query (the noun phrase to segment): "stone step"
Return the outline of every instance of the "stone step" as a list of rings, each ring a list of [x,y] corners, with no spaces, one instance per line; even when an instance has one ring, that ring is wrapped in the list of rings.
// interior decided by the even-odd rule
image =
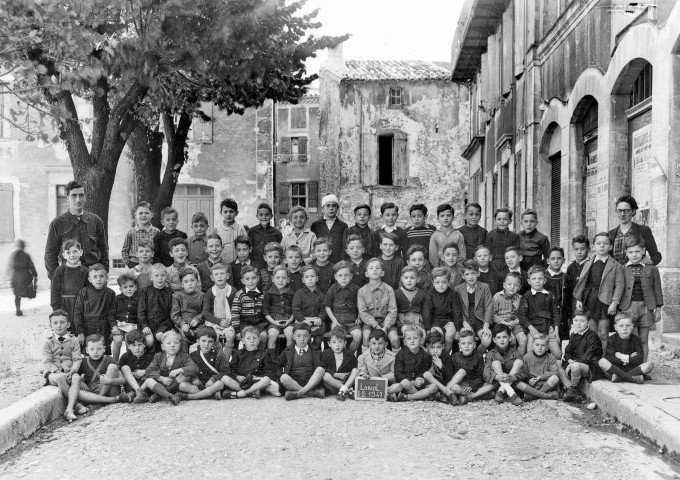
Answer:
[[[680,349],[680,332],[677,333],[664,333],[662,337],[662,341],[666,348],[673,349]]]

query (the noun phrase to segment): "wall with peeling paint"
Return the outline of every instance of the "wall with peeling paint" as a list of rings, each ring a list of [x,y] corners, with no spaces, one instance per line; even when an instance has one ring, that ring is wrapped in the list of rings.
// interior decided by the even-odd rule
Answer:
[[[461,155],[467,140],[468,118],[466,112],[467,90],[461,85],[447,81],[355,82],[344,80],[340,82],[322,72],[320,87],[320,140],[322,156],[320,196],[332,191],[338,195],[341,206],[341,216],[352,225],[353,207],[360,203],[369,203],[373,209],[372,222],[375,227],[381,224],[379,207],[383,202],[392,201],[400,207],[399,223],[408,224],[408,208],[415,203],[425,203],[429,209],[428,222],[436,225],[436,205],[451,201],[456,211],[456,224],[463,224],[463,207],[467,197],[468,165]],[[407,135],[408,177],[403,186],[368,185],[362,171],[362,133],[376,135],[389,130],[397,130]],[[389,88],[402,87],[407,104],[400,108],[388,107]]]

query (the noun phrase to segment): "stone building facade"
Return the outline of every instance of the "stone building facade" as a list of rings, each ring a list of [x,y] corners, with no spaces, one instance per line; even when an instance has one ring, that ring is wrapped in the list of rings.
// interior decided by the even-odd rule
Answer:
[[[351,225],[353,221],[353,208],[362,202],[372,206],[372,223],[379,226],[380,204],[390,200],[400,207],[399,224],[409,224],[408,208],[415,203],[425,203],[429,210],[429,223],[436,224],[436,205],[450,201],[456,210],[456,222],[460,225],[467,194],[467,165],[461,154],[467,141],[468,123],[467,106],[468,94],[465,86],[450,82],[450,70],[434,63],[419,61],[344,61],[341,46],[329,52],[329,60],[320,69],[320,125],[319,129],[321,156],[320,195],[335,193],[340,201],[341,217]]]
[[[673,208],[680,196],[680,139],[674,134],[680,126],[680,3],[661,0],[652,4],[587,0],[466,0],[452,44],[452,80],[469,86],[469,128],[464,155],[469,161],[470,201],[477,201],[485,207],[483,224],[491,229],[493,209],[506,205],[518,211],[531,207],[539,212],[539,228],[571,256],[570,238],[582,232],[591,237],[597,232],[614,228],[618,223],[613,202],[619,195],[632,193],[640,205],[635,221],[651,227],[663,257],[661,267],[666,305],[660,330],[667,333],[680,331],[680,213]]]

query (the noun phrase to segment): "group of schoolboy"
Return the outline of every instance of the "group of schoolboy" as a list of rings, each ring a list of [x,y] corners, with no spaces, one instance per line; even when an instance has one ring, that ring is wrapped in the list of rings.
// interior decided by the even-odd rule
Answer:
[[[222,220],[210,235],[207,215],[198,212],[191,217],[192,237],[177,229],[178,213],[173,207],[162,210],[162,232],[151,225],[151,206],[143,201],[135,207],[135,226],[128,232],[122,254],[130,270],[118,277],[120,295],[107,287],[107,270],[103,265],[81,266],[82,247],[73,239],[63,243],[64,264],[56,270],[52,287],[51,337],[43,345],[45,383],[58,386],[69,400],[65,416],[70,422],[88,410],[82,403],[181,401],[213,397],[217,399],[258,398],[264,392],[290,400],[336,394],[338,399],[354,398],[355,378],[387,378],[389,401],[435,399],[455,406],[486,397],[516,405],[539,398],[581,402],[578,385],[603,373],[613,381],[643,382],[654,366],[647,359],[647,334],[654,321],[655,309],[663,305],[658,269],[644,260],[645,246],[642,238],[626,238],[627,263],[621,266],[609,253],[611,242],[607,233],[596,234],[590,258],[590,240],[580,234],[571,241],[575,259],[563,273],[564,251],[536,229],[538,220],[535,210],[521,212],[521,233],[509,231],[512,211],[500,207],[494,214],[496,228],[488,232],[478,224],[483,210],[475,202],[465,205],[466,226],[453,228],[454,210],[448,203],[436,208],[440,229],[426,223],[428,210],[422,203],[409,209],[412,225],[405,229],[397,225],[399,210],[393,202],[381,205],[382,227],[374,231],[368,225],[372,211],[367,204],[354,208],[355,224],[350,227],[337,217],[339,205],[335,194],[322,199],[324,217],[307,228],[308,214],[300,205],[290,210],[291,231],[285,235],[271,225],[272,208],[263,202],[257,208],[258,225],[247,230],[235,221],[239,208],[232,198],[221,201]],[[561,338],[569,338],[563,353]],[[123,340],[128,350],[121,356]],[[611,319],[616,333],[610,336]]]

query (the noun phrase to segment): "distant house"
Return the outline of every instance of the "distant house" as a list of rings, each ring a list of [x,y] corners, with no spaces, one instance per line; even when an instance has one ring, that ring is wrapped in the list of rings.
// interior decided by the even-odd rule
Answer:
[[[379,207],[384,201],[394,201],[400,208],[400,223],[408,223],[408,207],[414,203],[425,203],[430,210],[429,221],[435,223],[436,205],[445,202],[453,202],[458,224],[462,223],[462,209],[467,199],[468,165],[461,155],[466,141],[468,118],[462,106],[467,100],[467,91],[464,85],[450,82],[450,69],[431,62],[419,61],[344,61],[340,45],[329,52],[329,60],[320,69],[320,121],[319,130],[321,157],[320,196],[332,191],[339,196],[342,216],[352,224],[353,207],[360,203],[367,203],[372,206],[374,222],[380,216]]]

